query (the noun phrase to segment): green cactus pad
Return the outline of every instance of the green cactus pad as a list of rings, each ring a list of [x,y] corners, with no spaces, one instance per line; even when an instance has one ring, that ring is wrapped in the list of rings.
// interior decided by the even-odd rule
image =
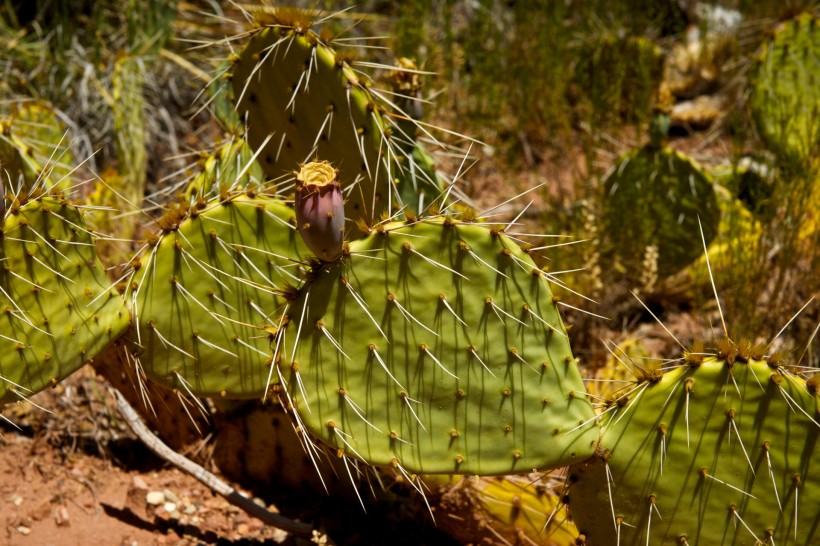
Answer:
[[[707,245],[717,233],[720,220],[720,210],[711,180],[691,159],[669,149],[655,150],[649,147],[629,153],[605,179],[602,210],[603,214],[604,231],[611,240],[606,241],[606,250],[614,255],[628,271],[633,273],[644,268],[643,259],[649,246],[655,246],[658,250],[657,268],[660,276],[667,276],[678,271],[702,254],[703,248],[698,222],[699,217]]]
[[[215,119],[223,129],[235,135],[241,135],[244,131],[244,126],[235,109],[233,101],[233,89],[230,79],[233,63],[229,60],[224,60],[216,68],[212,78],[207,87],[207,97],[206,104]]]
[[[42,101],[27,101],[15,104],[9,119],[0,122],[0,173],[5,170],[10,177],[14,188],[18,186],[18,179],[22,178],[26,194],[42,179],[42,188],[49,189],[58,185],[64,189],[74,184],[68,177],[74,167],[70,147],[70,138],[66,134],[66,128],[50,105]]]
[[[593,424],[594,411],[583,393],[583,384],[551,292],[541,272],[511,238],[486,226],[439,219],[389,225],[350,245],[350,257],[318,270],[288,311],[289,325],[275,341],[281,380],[299,421],[315,436],[348,455],[374,465],[389,465],[421,473],[505,474],[557,467],[589,456],[597,433]]]
[[[265,175],[261,167],[253,157],[253,152],[246,142],[239,138],[231,138],[220,146],[211,154],[207,156],[201,170],[190,184],[186,192],[189,196],[194,195],[206,195],[219,194],[223,190],[240,191],[248,187],[259,187],[265,182]]]
[[[764,46],[753,82],[750,100],[754,117],[761,135],[770,149],[783,158],[802,164],[815,157],[820,145],[820,56],[820,24],[817,17],[809,13],[804,13],[793,20],[782,24],[777,30],[773,39]]]
[[[347,194],[348,233],[358,234],[356,222],[361,219],[368,225],[374,225],[383,213],[400,207],[402,193],[393,186],[409,172],[409,163],[416,162],[411,154],[404,151],[391,140],[391,124],[383,112],[390,108],[368,88],[369,84],[347,61],[312,31],[295,29],[284,25],[274,25],[257,31],[236,61],[232,75],[233,90],[240,119],[247,120],[249,144],[256,150],[268,141],[259,157],[259,161],[267,176],[274,179],[293,173],[301,164],[317,158],[328,161],[340,170],[339,179]]]
[[[200,396],[225,396],[233,398],[261,397],[265,394],[270,370],[268,330],[278,326],[277,311],[283,301],[279,293],[300,282],[299,259],[309,254],[293,226],[294,211],[279,201],[262,197],[238,196],[224,201],[201,202],[193,207],[191,212],[175,218],[172,211],[160,223],[164,231],[146,255],[133,263],[139,269],[131,296],[138,326],[139,359],[148,377],[161,384]]]
[[[642,545],[647,544],[816,544],[820,538],[820,494],[817,489],[816,463],[820,460],[818,445],[820,430],[816,387],[778,367],[763,361],[741,359],[733,354],[733,363],[707,356],[700,364],[678,367],[660,376],[651,374],[605,413],[600,456],[570,470],[569,506],[580,532],[586,534],[590,544]]]
[[[87,230],[80,210],[57,198],[44,197],[21,204],[16,200],[6,213],[0,237],[0,308],[3,312],[0,334],[0,405],[18,400],[55,384],[91,360],[128,328],[130,317],[123,299],[111,286],[95,253],[93,236]]]

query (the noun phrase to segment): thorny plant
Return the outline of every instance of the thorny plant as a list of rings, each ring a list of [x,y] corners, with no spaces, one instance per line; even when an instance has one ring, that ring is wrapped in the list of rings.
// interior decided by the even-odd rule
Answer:
[[[544,525],[565,505],[591,540],[642,543],[659,534],[681,541],[720,534],[730,543],[749,533],[758,541],[810,543],[817,533],[817,515],[800,508],[816,501],[809,470],[817,449],[817,386],[810,367],[790,366],[772,348],[785,327],[765,345],[731,340],[716,289],[714,293],[723,333],[713,352],[685,348],[680,359],[643,362],[615,356],[636,378],[609,399],[598,401],[585,390],[559,309],[589,313],[553,296],[553,287],[589,300],[542,265],[543,252],[565,244],[530,243],[550,236],[521,232],[525,207],[512,218],[496,219],[497,211],[520,196],[477,212],[458,184],[471,166],[471,150],[445,144],[442,134],[475,143],[456,133],[436,129],[419,119],[421,93],[378,89],[366,72],[370,69],[415,76],[428,75],[407,62],[394,66],[357,59],[345,49],[358,42],[319,27],[339,16],[276,8],[239,9],[249,27],[235,36],[204,45],[231,51],[208,84],[207,106],[218,115],[227,139],[185,183],[147,195],[142,207],[145,144],[118,139],[123,185],[93,175],[91,184],[73,182],[85,164],[57,177],[53,166],[64,152],[33,163],[31,149],[10,128],[3,162],[27,164],[4,182],[1,287],[6,309],[0,341],[8,346],[0,363],[3,402],[24,400],[92,360],[99,367],[126,366],[145,405],[152,412],[150,382],[174,389],[184,413],[207,412],[202,397],[280,401],[316,471],[327,454],[334,455],[364,505],[356,483],[374,467],[391,467],[427,501],[421,473],[499,475],[568,467],[568,489]],[[111,282],[99,265],[98,243],[117,241],[98,232],[88,217],[104,217],[117,199],[142,214],[159,209],[154,232],[124,245],[130,256]],[[115,130],[128,133],[143,125],[139,70],[126,58],[115,67]],[[708,181],[680,154],[649,148],[650,164],[696,198],[709,198]],[[638,245],[652,263],[637,267],[646,291],[656,283],[656,267],[676,243]],[[436,170],[426,146],[460,157],[459,169],[451,179]],[[716,288],[706,242],[718,228],[696,216],[711,287]],[[676,507],[697,501],[701,509],[692,517]],[[686,201],[689,225],[693,213],[704,201]],[[627,181],[618,179],[608,193],[626,192]],[[775,495],[755,496],[753,487],[771,487]],[[649,215],[663,207],[661,199],[646,206]],[[685,216],[670,207],[659,218]],[[728,476],[743,472],[743,484]]]

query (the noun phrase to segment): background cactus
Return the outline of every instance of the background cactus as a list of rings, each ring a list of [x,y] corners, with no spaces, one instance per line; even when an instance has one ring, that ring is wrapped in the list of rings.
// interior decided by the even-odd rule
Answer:
[[[64,124],[59,118],[56,111],[47,103],[42,101],[20,100],[13,102],[5,120],[0,120],[0,167],[9,177],[13,190],[27,193],[36,187],[47,189],[57,186],[63,189],[72,186],[68,175],[74,168],[70,146],[70,137]]]
[[[817,60],[820,55],[820,24],[816,15],[806,12],[791,20],[783,23],[777,28],[771,41],[763,47],[753,80],[750,100],[758,130],[769,148],[777,154],[803,165],[809,164],[816,159],[816,151],[820,146],[820,92],[817,87],[820,76]]]
[[[632,273],[645,267],[643,262],[647,247],[658,247],[657,270],[660,276],[668,276],[695,260],[702,252],[700,224],[703,230],[703,236],[708,244],[716,235],[720,219],[720,211],[710,178],[690,159],[672,150],[647,147],[628,154],[613,168],[605,180],[602,194],[604,232],[609,240],[605,243],[609,253],[615,257],[623,268]]]
[[[436,501],[439,525],[463,544],[499,544],[572,545],[578,537],[578,532],[573,523],[567,519],[567,513],[561,497],[562,483],[555,475],[529,474],[518,476],[490,477],[465,477],[458,479],[451,479],[451,483],[437,488],[442,497]]]

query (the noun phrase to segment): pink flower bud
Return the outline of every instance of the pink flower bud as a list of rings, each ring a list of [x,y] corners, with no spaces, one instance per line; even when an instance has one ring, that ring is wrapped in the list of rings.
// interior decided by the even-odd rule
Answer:
[[[343,197],[341,187],[336,178],[338,171],[325,161],[306,163],[297,174],[295,205],[297,228],[307,246],[317,257],[326,262],[332,262],[339,258],[343,252],[344,226],[345,222]]]

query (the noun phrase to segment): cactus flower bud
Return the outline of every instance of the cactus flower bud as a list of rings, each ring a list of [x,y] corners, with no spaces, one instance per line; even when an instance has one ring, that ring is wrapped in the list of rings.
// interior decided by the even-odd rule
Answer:
[[[343,249],[344,223],[345,224],[343,199],[341,187],[336,178],[338,171],[325,161],[305,163],[296,175],[297,181],[296,187],[295,208],[298,231],[306,245],[317,257],[326,262],[332,262],[341,256]]]

